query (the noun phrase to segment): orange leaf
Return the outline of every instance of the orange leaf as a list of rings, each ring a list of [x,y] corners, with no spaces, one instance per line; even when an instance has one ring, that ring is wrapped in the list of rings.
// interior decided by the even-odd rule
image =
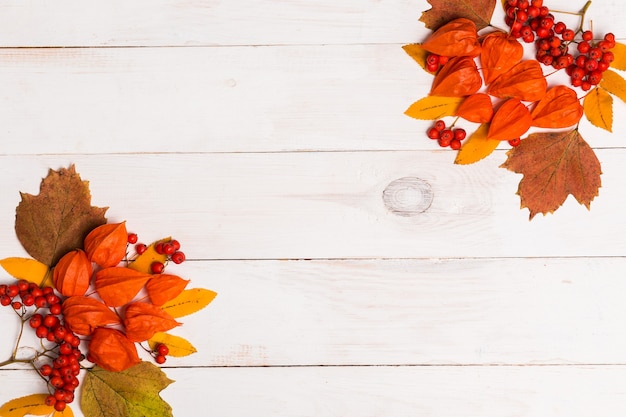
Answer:
[[[473,59],[469,57],[456,57],[449,60],[443,67],[435,77],[430,94],[435,96],[456,97],[467,96],[477,92],[482,85],[482,80],[475,63]]]
[[[124,324],[126,331],[126,335],[131,341],[140,342],[150,339],[156,332],[164,332],[180,325],[174,318],[157,306],[147,303],[137,302],[131,304],[126,308],[125,315]]]
[[[429,53],[429,52],[422,48],[421,44],[407,44],[402,47],[405,52],[416,62],[426,71],[426,59]]]
[[[575,91],[568,87],[559,85],[548,90],[545,96],[537,104],[531,113],[533,119],[532,126],[548,128],[565,128],[577,124],[583,115],[583,108],[580,104],[579,100]]]
[[[123,333],[116,329],[98,328],[93,333],[88,347],[89,351],[88,355],[91,360],[104,369],[113,372],[119,372],[127,369],[141,362],[136,350],[135,344],[126,337]]]
[[[609,65],[613,68],[620,70],[626,70],[626,45],[621,43],[617,42],[615,46],[611,50],[614,55],[614,61]]]
[[[487,91],[489,94],[499,98],[516,98],[523,101],[537,101],[543,98],[546,92],[547,87],[547,83],[539,63],[535,60],[527,60],[519,63],[505,73],[501,75],[489,86]]]
[[[461,104],[457,110],[456,115],[472,122],[479,123],[486,123],[490,122],[493,116],[494,112],[491,99],[487,94],[481,93],[477,93],[467,97]]]
[[[59,292],[65,296],[84,295],[90,284],[92,272],[92,263],[88,260],[84,251],[78,249],[68,253],[62,257],[54,268],[53,279],[54,285]]]
[[[120,324],[120,320],[118,316],[104,304],[93,298],[81,296],[75,296],[67,298],[63,303],[62,307],[65,323],[74,333],[85,336],[90,335],[97,327]]]
[[[169,301],[177,297],[185,288],[188,284],[190,282],[175,275],[163,274],[155,274],[147,283],[145,287],[150,299],[154,305],[160,306]]]
[[[112,267],[97,271],[95,278],[95,286],[98,294],[107,305],[111,307],[116,307],[121,306],[129,302],[135,297],[150,278],[151,274],[147,274],[125,267]]]
[[[583,104],[584,112],[588,120],[594,125],[607,131],[612,132],[613,114],[613,99],[611,95],[602,88],[596,87],[587,94]]]
[[[489,124],[482,124],[477,131],[473,133],[463,145],[459,151],[455,160],[455,164],[465,165],[474,163],[485,158],[493,152],[501,142],[500,140],[488,139],[487,136],[489,128]]]
[[[474,57],[480,54],[481,48],[478,38],[476,26],[471,20],[463,18],[459,18],[449,22],[435,31],[426,41],[422,43],[422,48],[432,53],[443,56],[448,57],[467,56]]]
[[[478,30],[482,29],[489,26],[496,4],[496,0],[427,0],[433,7],[423,13],[419,20],[423,22],[427,28],[434,30],[453,19],[462,17],[470,19],[476,24]]]
[[[483,40],[480,58],[485,84],[489,84],[502,74],[508,71],[521,61],[524,53],[524,48],[514,37],[502,32],[495,32],[487,35]]]
[[[561,206],[569,194],[573,195],[579,203],[584,205],[589,209],[591,201],[598,195],[598,191],[601,184],[601,166],[593,150],[584,140],[577,130],[566,132],[551,132],[531,134],[516,147],[507,152],[508,160],[501,166],[514,172],[524,174],[519,186],[518,193],[521,199],[521,207],[527,207],[530,211],[530,220],[538,213],[552,213]]]
[[[531,125],[532,119],[530,112],[518,99],[509,99],[501,105],[495,114],[490,125],[487,137],[488,139],[507,140],[518,138],[522,135],[527,132]]]
[[[114,224],[105,224],[94,229],[86,236],[84,243],[85,251],[91,261],[104,268],[115,266],[123,259],[126,253],[128,238],[125,222]]]

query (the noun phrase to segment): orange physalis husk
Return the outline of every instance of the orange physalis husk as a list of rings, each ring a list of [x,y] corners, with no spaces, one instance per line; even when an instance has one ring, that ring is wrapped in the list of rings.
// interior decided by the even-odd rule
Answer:
[[[116,329],[98,328],[93,332],[88,348],[88,358],[102,368],[109,371],[118,372],[125,370],[141,362],[137,352],[135,344],[126,337],[123,333]]]
[[[152,276],[151,274],[147,274],[124,267],[110,267],[97,272],[95,278],[95,287],[101,299],[110,307],[117,307],[128,303],[135,297]]]
[[[435,54],[447,57],[466,56],[474,57],[480,54],[481,47],[478,41],[477,29],[475,23],[468,19],[464,18],[458,18],[451,21],[438,29],[421,45],[423,49]]]
[[[126,250],[128,241],[128,234],[125,226],[125,222],[113,224],[104,224],[92,230],[87,236],[84,241],[85,252],[90,260],[103,268],[111,267],[119,264],[126,254]]]
[[[60,259],[54,269],[53,278],[53,282],[56,289],[63,295],[69,297],[69,296],[84,295],[90,284],[91,276],[93,271],[91,262],[88,259],[84,251],[78,249],[67,253]]]
[[[85,336],[90,335],[96,328],[104,326],[120,324],[120,319],[115,313],[102,303],[93,298],[82,296],[74,296],[66,299],[62,305],[62,310],[65,323],[74,333]]]
[[[449,60],[443,67],[435,77],[430,94],[435,96],[454,97],[461,97],[470,95],[475,93],[482,87],[482,80],[475,63],[471,57],[456,57]]]
[[[521,62],[505,73],[499,76],[487,89],[489,94],[499,98],[516,98],[523,101],[537,101],[543,98],[546,92],[547,87],[547,83],[539,63],[535,60],[528,60]]]
[[[160,306],[177,297],[185,288],[188,285],[189,281],[175,275],[163,274],[156,274],[149,280],[145,287],[148,295],[154,305]]]
[[[528,131],[531,125],[532,119],[529,111],[526,106],[517,99],[509,99],[501,105],[494,115],[488,131],[487,139],[508,140],[518,138]]]
[[[480,58],[485,84],[490,84],[499,76],[508,71],[521,61],[524,53],[524,48],[514,37],[502,32],[495,32],[487,35],[483,40]]]
[[[552,88],[548,90],[544,98],[539,101],[531,113],[532,119],[532,126],[547,128],[564,128],[574,125],[579,122],[583,114],[583,108],[579,101],[576,92],[569,87],[560,85]]]
[[[137,342],[148,340],[157,332],[165,332],[181,324],[174,319],[159,307],[149,303],[137,302],[128,305],[125,312],[124,324],[126,331],[126,335],[129,340]]]
[[[482,93],[477,93],[467,97],[461,104],[457,110],[456,115],[466,120],[477,123],[487,123],[491,121],[494,113],[493,106],[489,95]]]

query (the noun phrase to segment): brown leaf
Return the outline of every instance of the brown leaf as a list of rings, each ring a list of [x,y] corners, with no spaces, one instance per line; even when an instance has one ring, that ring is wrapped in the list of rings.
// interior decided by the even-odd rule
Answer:
[[[91,197],[87,182],[81,180],[73,165],[67,169],[63,168],[58,171],[50,170],[47,177],[41,183],[39,195],[35,196],[27,193],[21,193],[22,200],[16,210],[16,217],[15,228],[17,236],[24,248],[33,258],[49,266],[53,266],[66,253],[72,250],[83,247],[83,241],[86,235],[94,228],[106,222],[104,215],[106,208],[91,207]]]
[[[478,36],[476,26],[470,19],[460,18],[450,21],[435,31],[426,41],[422,43],[422,48],[432,53],[446,57],[469,56],[474,57],[480,54],[481,46],[478,40]]]
[[[524,48],[517,39],[503,32],[493,32],[484,37],[482,44],[482,49],[480,57],[485,84],[490,84],[502,74],[506,73],[521,61],[524,53]]]
[[[491,99],[487,94],[481,93],[477,93],[467,97],[461,104],[457,110],[456,115],[472,122],[479,123],[486,123],[490,122],[493,116],[494,112]]]
[[[583,108],[580,103],[576,92],[567,86],[559,85],[548,90],[546,94],[537,104],[531,113],[533,119],[532,126],[548,128],[565,128],[577,124],[580,120],[583,114]]]
[[[120,324],[120,320],[118,316],[104,304],[93,298],[82,296],[74,296],[68,298],[63,302],[62,307],[65,323],[74,333],[85,336],[90,335],[96,328],[104,326]]]
[[[489,127],[487,139],[504,140],[509,140],[518,138],[527,132],[531,125],[532,120],[531,115],[526,106],[517,99],[512,98],[503,103],[496,112]]]
[[[482,79],[472,57],[456,57],[449,60],[443,67],[435,77],[430,94],[435,96],[454,97],[461,97],[470,95],[476,93],[482,85]]]
[[[598,195],[598,191],[601,185],[601,166],[593,150],[584,140],[577,130],[566,132],[551,132],[531,134],[516,147],[507,152],[508,160],[501,166],[514,172],[523,174],[518,190],[521,200],[521,207],[530,209],[530,220],[538,213],[552,213],[561,206],[569,194],[573,195],[579,203],[585,205],[589,210],[591,201]]]
[[[100,270],[96,273],[95,280],[95,286],[99,296],[109,307],[117,307],[128,303],[136,296],[146,283],[153,276],[148,274],[124,267],[111,267]]]
[[[466,18],[471,20],[476,24],[478,31],[488,26],[495,8],[496,0],[428,0],[428,2],[433,8],[423,12],[419,20],[423,22],[427,28],[435,30],[444,24],[456,18]]]
[[[164,332],[173,328],[181,324],[160,308],[152,304],[140,302],[136,302],[128,305],[125,312],[124,327],[125,325],[126,335],[131,341],[140,342],[150,339],[156,332]]]
[[[135,342],[130,341],[120,330],[99,327],[92,334],[88,349],[88,355],[89,359],[105,370],[116,372],[124,371],[141,362],[136,350]]]
[[[546,92],[547,87],[547,83],[539,63],[535,60],[527,60],[519,63],[505,73],[499,76],[493,83],[489,85],[487,92],[492,95],[499,98],[516,98],[523,101],[537,101],[543,98]]]

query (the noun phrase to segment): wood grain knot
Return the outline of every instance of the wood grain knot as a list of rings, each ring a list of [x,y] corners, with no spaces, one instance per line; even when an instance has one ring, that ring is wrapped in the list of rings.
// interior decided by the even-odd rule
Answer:
[[[388,210],[397,215],[402,216],[413,216],[424,212],[431,206],[433,199],[433,194],[432,189],[428,182],[418,178],[412,177],[405,177],[393,181],[387,186],[383,192],[383,201]]]

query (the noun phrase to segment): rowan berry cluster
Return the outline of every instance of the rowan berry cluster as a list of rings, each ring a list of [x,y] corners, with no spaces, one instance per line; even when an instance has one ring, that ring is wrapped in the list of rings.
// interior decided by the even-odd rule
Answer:
[[[169,353],[169,349],[167,345],[163,344],[157,344],[151,354],[154,358],[155,362],[158,364],[162,364],[166,362],[166,357]]]
[[[172,239],[172,240],[156,243],[154,249],[158,254],[167,256],[167,261],[171,261],[176,264],[180,264],[186,260],[186,256],[184,252],[180,251],[181,246],[179,240]],[[134,233],[128,233],[128,244],[134,244],[135,252],[139,255],[143,254],[149,247],[143,243],[138,243],[138,236]],[[155,274],[163,273],[166,263],[156,261],[151,264],[151,272]]]
[[[52,287],[42,287],[24,280],[19,280],[16,284],[0,285],[0,304],[13,307],[24,323],[28,322],[29,327],[33,329],[44,345],[44,351],[37,355],[37,359],[42,358],[52,359],[51,363],[47,363],[38,367],[39,374],[47,381],[49,393],[45,400],[47,405],[52,406],[58,411],[64,410],[67,404],[74,401],[74,393],[79,384],[78,375],[81,369],[80,362],[84,357],[79,348],[81,342],[80,338],[65,326],[62,318],[61,298],[55,294]]]
[[[434,73],[436,72],[449,61],[449,57],[439,55],[431,53],[427,55],[426,60],[426,68],[428,72]]]
[[[427,135],[430,139],[437,140],[441,147],[449,147],[454,150],[457,150],[461,148],[461,143],[466,137],[466,131],[461,128],[452,128],[452,125],[448,128],[443,120],[437,120],[434,125],[427,131]]]
[[[555,22],[555,16],[550,12],[549,8],[543,5],[543,0],[507,0],[505,22],[510,27],[512,36],[528,43],[535,42],[536,50],[536,59],[545,66],[551,66],[557,70],[565,69],[571,80],[571,84],[575,87],[580,87],[585,91],[590,90],[593,85],[597,85],[602,80],[602,73],[607,70],[615,57],[610,50],[615,46],[615,35],[609,32],[601,39],[595,41],[592,31],[584,31],[580,28],[576,30],[570,28],[562,21]]]

